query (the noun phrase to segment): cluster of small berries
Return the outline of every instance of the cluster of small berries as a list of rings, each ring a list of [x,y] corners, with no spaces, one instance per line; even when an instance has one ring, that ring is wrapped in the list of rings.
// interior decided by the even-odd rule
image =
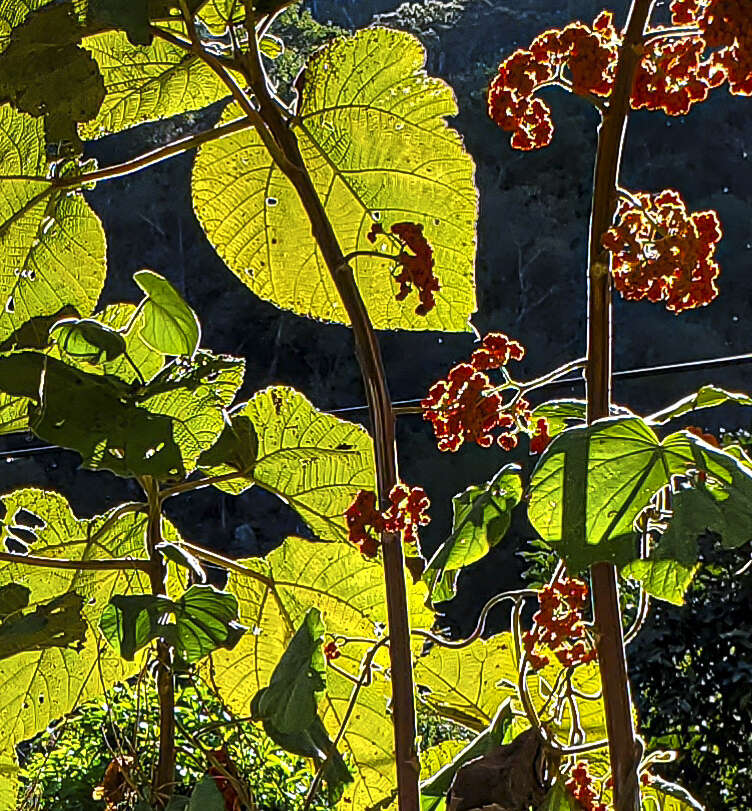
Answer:
[[[570,780],[565,784],[567,789],[572,796],[585,811],[607,811],[607,805],[598,801],[598,797],[593,789],[592,777],[588,773],[586,763],[578,762],[572,770]]]
[[[382,532],[400,533],[404,542],[414,544],[418,543],[418,527],[427,525],[430,521],[426,511],[431,504],[424,490],[419,487],[408,488],[401,484],[394,487],[389,496],[390,505],[384,513],[378,510],[377,498],[375,492],[362,490],[358,492],[354,501],[345,513],[349,540],[358,547],[363,557],[374,558],[378,551],[379,537]]]
[[[229,775],[239,780],[236,768],[225,747],[209,752],[211,758],[222,766],[222,770],[215,765],[210,765],[208,773],[213,779],[223,798],[225,811],[241,811],[245,807],[237,793],[232,781],[225,775]]]
[[[549,664],[549,658],[536,652],[535,647],[541,645],[552,651],[563,666],[570,667],[594,661],[597,655],[587,633],[582,617],[588,594],[588,587],[584,582],[571,578],[563,578],[541,589],[538,596],[539,608],[533,618],[535,625],[533,631],[526,632],[523,638],[526,655],[533,669],[537,670]]]
[[[494,441],[493,431],[501,431],[496,437],[497,445],[509,451],[517,445],[520,430],[533,434],[534,452],[541,452],[549,442],[546,420],[538,420],[535,430],[530,429],[532,415],[529,402],[520,396],[510,404],[504,404],[502,396],[485,372],[505,367],[512,360],[521,360],[525,350],[519,343],[500,333],[490,333],[483,338],[479,348],[472,353],[469,362],[456,365],[449,372],[446,379],[441,379],[433,385],[421,403],[424,419],[432,423],[439,450],[455,452],[465,442],[473,442],[483,447],[490,447]]]
[[[730,93],[752,96],[752,0],[673,0],[671,7],[673,25],[697,28],[698,32],[667,32],[647,38],[636,73],[630,99],[632,108],[660,109],[671,115],[685,115],[693,104],[706,99],[710,90],[728,81]],[[504,130],[512,133],[511,145],[521,151],[545,147],[550,143],[554,130],[549,106],[534,95],[539,88],[558,82],[579,95],[608,97],[611,93],[622,37],[614,27],[611,13],[603,11],[590,27],[578,22],[561,29],[548,30],[536,37],[528,49],[519,49],[502,62],[489,90],[488,109],[490,117]]]
[[[513,133],[511,143],[513,147],[522,150],[530,150],[546,146],[551,142],[553,127],[549,105],[533,95],[542,86],[562,79],[562,71],[567,67],[572,91],[581,95],[607,96],[611,91],[618,52],[619,39],[613,24],[611,13],[603,11],[595,20],[591,27],[579,22],[573,23],[561,30],[553,29],[544,32],[534,39],[529,48],[518,50],[502,62],[489,90],[488,111],[491,118],[504,130]]]
[[[424,235],[422,225],[409,222],[400,222],[391,226],[390,231],[404,246],[395,260],[401,268],[394,280],[401,286],[395,298],[400,301],[406,298],[414,286],[418,291],[420,302],[415,310],[416,314],[424,316],[435,307],[435,294],[440,288],[438,280],[434,274],[434,261],[433,250]],[[375,243],[377,236],[385,233],[380,223],[375,223],[366,237],[371,243]]]
[[[602,243],[613,255],[613,276],[615,286],[624,298],[630,300],[648,299],[653,302],[664,301],[668,310],[678,313],[684,310],[706,305],[716,297],[718,290],[715,281],[721,271],[713,258],[716,244],[723,234],[715,210],[687,213],[686,205],[677,191],[668,189],[657,194],[639,193],[633,195],[635,201],[621,201],[617,210],[618,222],[604,234]]]
[[[672,23],[679,26],[691,26],[699,28],[702,39],[708,48],[717,49],[710,57],[711,64],[728,79],[729,91],[734,95],[752,96],[752,0],[674,0],[671,4]]]

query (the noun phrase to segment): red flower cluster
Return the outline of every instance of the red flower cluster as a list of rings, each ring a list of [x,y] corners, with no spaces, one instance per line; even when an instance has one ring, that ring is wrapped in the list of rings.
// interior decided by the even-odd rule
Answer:
[[[607,805],[601,802],[596,802],[597,797],[592,787],[592,779],[587,770],[586,763],[579,762],[572,770],[572,777],[566,784],[567,789],[573,797],[581,806],[586,811],[607,811]]]
[[[672,20],[675,25],[697,26],[700,30],[704,41],[708,48],[717,49],[710,58],[712,65],[725,74],[732,94],[748,96],[752,94],[752,0],[673,0],[671,6]]]
[[[723,233],[715,210],[689,213],[679,193],[673,190],[665,190],[657,194],[639,193],[633,195],[637,203],[621,202],[617,210],[618,224],[609,229],[601,242],[613,255],[613,274],[615,286],[626,300],[639,300],[645,298],[653,302],[664,301],[668,310],[678,313],[684,310],[706,305],[716,297],[718,291],[715,281],[720,271],[713,258],[715,246]]]
[[[667,114],[676,116],[688,113],[693,104],[705,100],[711,88],[719,87],[726,79],[726,71],[711,59],[702,59],[707,44],[700,36],[670,41],[659,39],[652,42],[643,56],[636,73],[631,98],[631,106],[635,109],[664,110]]]
[[[488,98],[488,111],[490,116],[502,129],[513,133],[511,143],[514,148],[528,150],[547,146],[552,139],[553,127],[549,105],[533,96],[541,86],[558,82],[570,87],[576,94],[606,96],[611,92],[620,39],[613,25],[611,13],[603,11],[595,20],[591,28],[579,22],[570,24],[561,30],[554,29],[546,31],[535,38],[528,49],[517,50],[500,64],[498,73],[491,83]]]
[[[340,657],[341,653],[335,641],[331,641],[325,645],[324,650],[324,655],[327,661],[331,661]]]
[[[565,578],[543,588],[539,593],[539,610],[533,617],[535,624],[534,631],[527,631],[523,638],[525,650],[532,667],[537,670],[547,665],[550,660],[545,656],[534,653],[536,645],[544,645],[553,651],[560,663],[567,668],[595,660],[597,654],[588,637],[582,617],[582,613],[587,600],[588,588],[584,582],[574,579]]]
[[[525,353],[524,347],[516,341],[501,333],[493,332],[488,334],[482,339],[480,347],[473,352],[470,359],[470,365],[479,371],[498,369],[506,365],[511,360],[521,361]]]
[[[210,765],[208,773],[213,779],[223,798],[226,811],[241,811],[244,807],[237,793],[232,781],[226,776],[227,773],[238,780],[238,774],[236,768],[225,748],[221,748],[207,753],[222,766],[223,771],[214,765]]]
[[[426,512],[430,502],[424,490],[419,487],[410,488],[398,483],[389,494],[390,505],[384,513],[377,509],[377,500],[375,492],[363,490],[359,491],[353,503],[345,513],[350,542],[356,545],[365,557],[372,558],[377,554],[379,542],[378,536],[383,532],[401,533],[403,541],[407,543],[418,543],[418,527],[427,525],[431,521]],[[376,533],[376,537],[370,533]]]
[[[397,264],[401,266],[401,270],[394,278],[401,286],[395,298],[399,301],[405,299],[415,285],[418,291],[420,302],[415,311],[419,315],[425,315],[436,306],[434,294],[441,288],[434,274],[434,264],[433,250],[423,234],[423,225],[409,222],[400,222],[391,226],[390,231],[412,254],[403,249],[396,258]],[[380,224],[374,223],[366,238],[374,244],[377,235],[385,233]]]

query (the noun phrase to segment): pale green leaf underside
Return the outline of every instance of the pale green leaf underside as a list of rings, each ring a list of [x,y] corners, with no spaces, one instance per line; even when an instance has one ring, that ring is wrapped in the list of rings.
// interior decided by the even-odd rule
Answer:
[[[328,541],[347,540],[347,531],[344,514],[360,489],[375,490],[375,474],[372,439],[362,427],[317,410],[302,394],[288,387],[272,387],[257,393],[242,409],[234,411],[234,415],[248,416],[258,433],[258,453],[251,480],[243,478],[219,485],[221,489],[236,493],[255,483],[282,498],[300,514],[318,538]]]
[[[126,663],[105,645],[97,630],[101,611],[113,594],[149,591],[148,578],[143,573],[120,571],[95,571],[49,570],[40,576],[40,568],[4,562],[0,566],[0,586],[12,582],[29,587],[32,604],[72,590],[85,598],[83,614],[88,627],[83,649],[55,648],[18,654],[0,662],[0,745],[11,746],[41,731],[52,721],[69,712],[80,702],[100,694],[110,685],[136,672],[139,663]],[[15,523],[37,535],[29,550],[33,555],[77,559],[99,559],[109,557],[143,557],[145,517],[134,513],[124,515],[115,526],[94,537],[106,518],[102,516],[89,520],[79,520],[74,517],[66,500],[56,493],[29,488],[13,492],[1,498],[6,513],[0,543],[13,536]],[[34,528],[24,524],[24,509],[45,523],[42,527]]]
[[[308,609],[314,606],[320,610],[329,640],[333,636],[358,637],[377,641],[387,620],[382,569],[378,562],[365,560],[353,546],[342,544],[322,545],[292,537],[263,560],[254,558],[243,562],[246,567],[272,581],[264,584],[250,575],[232,572],[226,589],[237,596],[240,608],[239,621],[250,629],[232,651],[219,651],[213,655],[216,682],[223,698],[235,712],[246,714],[256,691],[268,685],[271,674]],[[360,691],[356,707],[339,748],[343,755],[355,768],[355,782],[345,788],[342,807],[357,811],[372,805],[390,794],[394,784],[392,738],[384,732],[390,688],[383,669],[389,665],[386,649],[377,654],[373,682]],[[327,692],[319,706],[319,712],[330,735],[336,734],[350,698],[353,683],[329,668],[327,675]],[[412,627],[430,628],[434,615],[425,608],[425,588],[419,584],[409,588],[408,600]],[[355,676],[359,674],[361,660],[371,644],[360,642],[340,645],[342,655],[336,662],[340,668]]]
[[[384,237],[374,246],[365,238],[376,219],[385,228],[402,221],[419,222],[435,253],[435,272],[441,285],[436,306],[426,317],[416,315],[417,291],[396,302],[397,284],[390,278],[390,263],[364,256],[352,261],[356,279],[375,327],[386,329],[430,329],[464,332],[475,309],[474,268],[477,204],[473,159],[464,151],[459,134],[447,127],[445,118],[458,112],[453,93],[441,80],[428,78],[423,70],[425,54],[418,40],[406,33],[371,27],[346,40],[337,40],[317,52],[306,70],[296,134],[304,161],[344,253],[359,250],[399,251],[398,243]],[[253,292],[285,309],[326,320],[347,323],[347,317],[321,255],[313,240],[311,227],[294,188],[272,162],[255,130],[248,130],[205,145],[198,154],[193,175],[193,205],[208,237],[230,268]],[[240,110],[232,104],[223,115],[225,122],[238,117]]]
[[[81,138],[94,139],[144,123],[200,109],[230,94],[227,87],[209,67],[195,56],[172,44],[156,38],[150,46],[135,46],[130,44],[125,34],[120,32],[108,32],[85,38],[82,45],[91,52],[104,78],[107,94],[96,118],[79,126]]]
[[[106,272],[106,248],[104,232],[98,218],[81,195],[54,190],[48,182],[8,179],[14,176],[44,177],[47,171],[43,120],[19,113],[6,104],[0,110],[0,342],[31,317],[57,312],[66,305],[72,305],[82,317],[91,313],[102,288]]]

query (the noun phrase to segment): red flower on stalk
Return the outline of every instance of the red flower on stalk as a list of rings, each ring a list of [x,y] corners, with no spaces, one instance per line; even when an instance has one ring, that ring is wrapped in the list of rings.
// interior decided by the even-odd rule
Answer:
[[[613,255],[613,276],[615,286],[624,298],[630,300],[648,299],[653,302],[664,301],[668,310],[678,313],[684,310],[709,304],[718,294],[716,283],[720,270],[714,259],[715,246],[721,238],[722,232],[716,212],[711,210],[689,213],[679,193],[673,190],[665,190],[657,194],[636,193],[632,202],[621,201],[617,210],[618,223],[609,229],[601,242]]]
[[[536,646],[544,646],[552,651],[563,666],[570,667],[594,661],[597,655],[588,635],[582,615],[587,600],[588,588],[584,582],[573,578],[565,578],[541,589],[538,596],[539,608],[533,618],[535,625],[533,630],[526,632],[523,638],[524,647],[531,666],[536,670],[550,663],[547,657],[536,652]]]
[[[362,490],[358,492],[354,501],[345,513],[349,541],[357,546],[364,557],[372,558],[377,555],[381,532],[401,533],[404,543],[418,543],[418,527],[426,525],[431,521],[426,512],[431,503],[421,487],[409,487],[398,483],[391,491],[389,497],[390,504],[386,511],[382,512],[377,509],[377,498],[375,492]]]
[[[491,82],[488,97],[488,113],[499,127],[512,133],[511,146],[521,150],[530,150],[546,146],[550,143],[553,133],[553,124],[549,105],[533,95],[542,85],[560,83],[580,95],[607,96],[611,92],[620,39],[613,25],[611,12],[603,11],[595,20],[591,27],[579,22],[573,23],[561,30],[553,29],[544,32],[534,39],[529,48],[517,50],[500,64],[497,76]]]
[[[402,244],[403,248],[395,259],[401,269],[394,278],[401,286],[395,297],[398,302],[406,298],[414,286],[418,291],[420,302],[414,311],[419,315],[426,315],[436,304],[434,295],[440,288],[438,280],[434,274],[434,261],[433,250],[424,235],[422,225],[409,222],[400,222],[391,226],[390,231]],[[377,235],[385,233],[381,225],[375,222],[366,238],[371,242],[375,243]]]
[[[331,661],[340,657],[341,656],[341,652],[337,645],[333,640],[325,645],[324,650],[324,656],[327,661]]]
[[[473,351],[469,362],[477,371],[483,371],[500,368],[507,365],[510,360],[520,361],[524,357],[525,351],[524,347],[516,341],[501,333],[491,332],[482,339],[480,347]]]
[[[589,774],[585,763],[580,762],[573,768],[571,779],[565,784],[567,789],[572,796],[581,806],[586,811],[607,811],[607,806],[603,803],[597,801],[597,796],[592,787],[592,778]]]
[[[536,455],[544,452],[551,440],[551,438],[548,433],[548,421],[544,418],[539,418],[536,423],[536,427],[530,442],[530,453]]]

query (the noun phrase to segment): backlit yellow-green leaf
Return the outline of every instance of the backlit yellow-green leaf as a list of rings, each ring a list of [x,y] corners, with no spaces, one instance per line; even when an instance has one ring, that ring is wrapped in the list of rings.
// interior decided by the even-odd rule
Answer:
[[[19,770],[14,751],[10,747],[7,751],[0,753],[0,808],[4,808],[11,809],[16,807],[19,785],[18,774]]]
[[[243,0],[208,0],[199,13],[199,17],[213,34],[220,35],[224,33],[230,23],[241,23],[244,19],[245,13]]]
[[[0,435],[21,432],[28,430],[28,406],[31,401],[27,398],[21,397],[13,397],[0,391]]]
[[[53,648],[18,654],[0,662],[0,745],[11,746],[41,731],[53,720],[71,711],[79,702],[100,694],[105,688],[135,672],[140,665],[124,662],[106,646],[97,629],[102,609],[113,594],[142,592],[149,589],[148,577],[141,572],[107,570],[103,571],[47,570],[40,577],[40,569],[20,563],[1,562],[0,567],[0,585],[18,583],[30,589],[31,605],[71,591],[85,598],[83,615],[88,627],[84,645],[80,651],[67,648]],[[111,557],[143,558],[145,516],[129,512],[111,526],[105,527],[106,515],[87,520],[76,520],[65,498],[55,493],[25,488],[2,497],[5,516],[0,537],[2,544],[11,539],[28,543],[29,553],[37,556],[89,560]]]
[[[8,43],[8,38],[11,30],[23,22],[26,17],[32,12],[46,5],[50,4],[54,0],[0,0],[0,51],[4,50]]]
[[[148,46],[132,46],[124,33],[111,31],[84,38],[83,44],[98,64],[105,81],[106,96],[99,112],[95,119],[80,126],[81,138],[94,139],[144,123],[202,108],[230,94],[227,87],[210,68],[196,56],[168,42],[157,38]]]
[[[357,678],[363,657],[372,645],[367,642],[344,643],[343,637],[380,640],[387,620],[382,567],[375,561],[365,560],[354,547],[346,544],[319,544],[292,537],[265,559],[252,558],[242,562],[250,571],[248,575],[232,572],[226,589],[237,596],[240,605],[239,621],[250,629],[233,650],[214,653],[215,680],[225,701],[238,714],[247,714],[254,693],[268,684],[270,676],[308,609],[318,607],[327,631],[326,639],[336,638],[342,654],[336,661],[338,667]],[[355,769],[355,783],[346,787],[341,807],[359,811],[389,796],[395,784],[391,733],[388,726],[387,703],[391,689],[386,674],[388,655],[383,647],[376,655],[372,684],[361,688],[355,710],[338,749]],[[319,712],[330,734],[335,736],[355,685],[330,667],[327,674],[327,693],[319,704]],[[425,608],[426,587],[421,584],[409,586],[409,606],[413,627],[429,628],[434,615]],[[416,638],[416,649],[423,641]]]
[[[100,221],[80,194],[55,189],[45,180],[6,179],[19,176],[44,177],[47,171],[43,120],[19,113],[6,104],[0,110],[0,342],[32,317],[56,312],[66,305],[72,305],[81,317],[91,313],[102,288],[106,271],[106,249],[104,233]]]
[[[417,39],[406,33],[370,27],[345,40],[336,40],[315,53],[304,74],[295,133],[304,160],[343,251],[374,250],[397,254],[400,245],[392,238],[378,238],[375,247],[366,237],[375,221],[385,228],[402,221],[420,223],[435,255],[435,272],[441,285],[436,308],[425,317],[416,314],[417,291],[401,302],[394,299],[399,287],[390,277],[390,262],[363,256],[352,261],[356,279],[376,328],[468,330],[468,316],[475,310],[474,267],[477,203],[473,163],[456,132],[447,127],[445,119],[458,111],[451,90],[440,80],[427,77],[424,71],[425,52]],[[293,187],[275,166],[254,129],[204,145],[198,154],[193,175],[194,208],[209,238],[232,271],[259,296],[296,313],[346,323],[347,318],[324,261],[313,240],[310,224]],[[224,113],[225,122],[240,116],[240,110],[233,104]]]
[[[347,532],[344,514],[360,489],[376,489],[372,441],[367,432],[360,426],[319,411],[300,393],[291,388],[278,386],[259,391],[243,408],[232,413],[249,417],[258,434],[258,450],[251,480],[242,478],[218,485],[221,489],[237,493],[255,483],[284,499],[301,515],[320,539],[331,541],[347,539]]]

